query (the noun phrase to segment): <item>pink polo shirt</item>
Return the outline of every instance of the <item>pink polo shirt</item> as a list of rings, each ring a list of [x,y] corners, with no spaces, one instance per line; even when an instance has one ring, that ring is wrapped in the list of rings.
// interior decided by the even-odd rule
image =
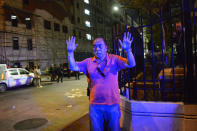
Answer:
[[[97,62],[95,57],[89,58],[86,59],[80,62],[77,62],[78,68],[79,66],[79,71],[84,73],[90,80],[91,84],[90,95],[90,104],[109,105],[115,104],[119,104],[120,102],[120,96],[118,84],[118,71],[119,71],[128,67],[128,63],[127,59],[116,55],[111,54],[107,54],[107,56],[100,64],[98,63]],[[105,76],[102,76],[97,69],[98,67]]]

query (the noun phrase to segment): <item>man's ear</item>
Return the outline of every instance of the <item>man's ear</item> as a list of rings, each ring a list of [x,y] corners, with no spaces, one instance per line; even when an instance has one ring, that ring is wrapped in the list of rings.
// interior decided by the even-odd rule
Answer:
[[[105,44],[106,50],[107,52],[108,48]]]

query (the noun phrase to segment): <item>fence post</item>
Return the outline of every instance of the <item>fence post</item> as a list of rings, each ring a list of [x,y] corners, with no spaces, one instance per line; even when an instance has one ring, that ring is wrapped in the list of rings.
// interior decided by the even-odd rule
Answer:
[[[185,46],[186,54],[185,52],[186,62],[186,71],[185,88],[185,97],[184,102],[188,104],[190,104],[197,103],[197,94],[196,96],[197,89],[194,87],[196,86],[195,83],[194,79],[195,79],[193,75],[194,74],[193,65],[193,58],[192,41],[192,29],[191,22],[192,24],[191,17],[191,11],[190,7],[191,3],[190,2],[192,1],[187,0],[183,0],[183,5],[184,17],[184,21],[185,39]]]

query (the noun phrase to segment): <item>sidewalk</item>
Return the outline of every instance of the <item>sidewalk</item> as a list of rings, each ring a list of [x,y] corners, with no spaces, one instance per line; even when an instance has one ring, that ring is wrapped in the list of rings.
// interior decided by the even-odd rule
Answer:
[[[89,131],[90,130],[89,119],[89,114],[87,114],[85,115],[71,124],[63,129],[62,131]]]

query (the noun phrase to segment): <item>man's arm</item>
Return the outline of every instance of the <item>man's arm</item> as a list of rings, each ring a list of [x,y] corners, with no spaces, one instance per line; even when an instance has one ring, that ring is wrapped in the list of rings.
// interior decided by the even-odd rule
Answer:
[[[74,50],[76,49],[77,45],[76,43],[75,45],[75,37],[72,36],[71,38],[70,36],[68,40],[66,40],[67,44],[68,58],[68,62],[71,70],[74,71],[79,71],[79,68],[76,63],[74,57]]]
[[[129,67],[130,68],[134,67],[136,64],[135,59],[132,52],[131,53],[131,49],[127,50],[125,50],[127,54],[128,63]]]
[[[134,67],[136,64],[135,59],[132,52],[131,51],[131,43],[133,42],[133,38],[131,38],[131,34],[128,32],[129,33],[124,33],[123,43],[120,39],[119,42],[121,46],[123,50],[124,49],[127,54],[128,63],[129,67],[130,68]]]
[[[74,52],[68,52],[68,61],[70,62],[68,62],[71,70],[74,71],[79,71],[79,69],[75,61],[74,56]]]

